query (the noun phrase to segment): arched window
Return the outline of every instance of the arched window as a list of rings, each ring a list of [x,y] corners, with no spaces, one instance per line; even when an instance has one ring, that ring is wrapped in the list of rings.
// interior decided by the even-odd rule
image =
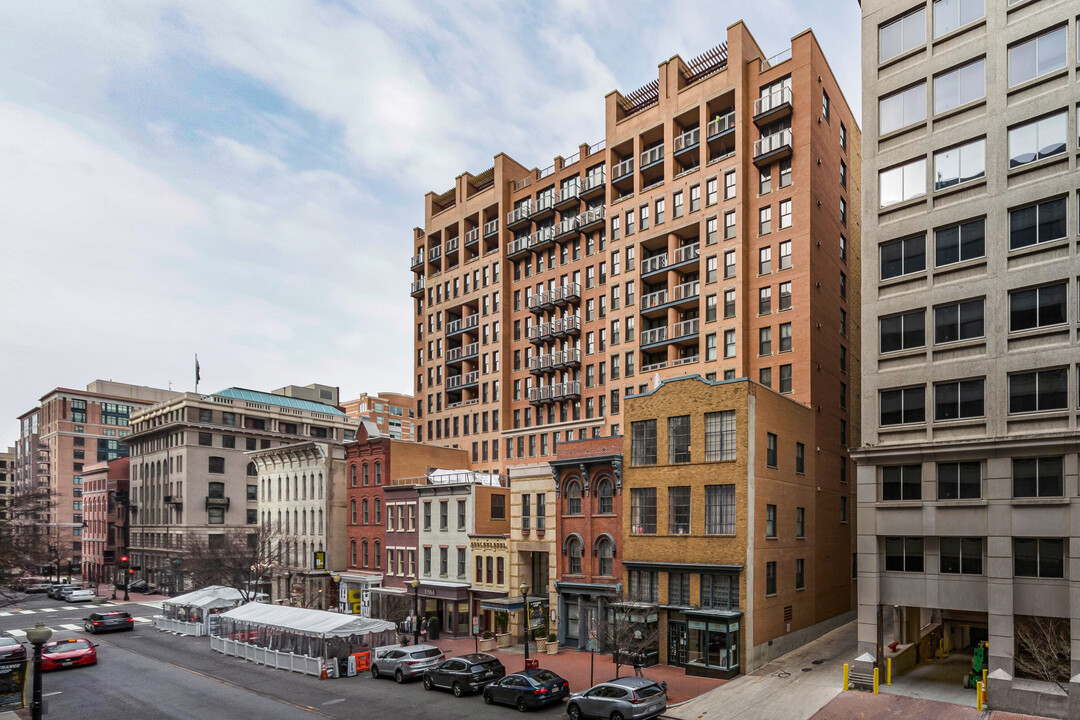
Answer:
[[[604,576],[613,576],[613,565],[614,547],[612,541],[606,538],[599,540],[597,551],[598,557],[598,567],[599,575]]]
[[[375,540],[374,545],[374,567],[377,569],[381,567],[381,544],[379,540]]]
[[[362,541],[362,567],[367,568],[369,564],[368,551],[369,547],[366,539]]]
[[[381,485],[381,462],[377,460],[374,464],[374,481],[375,485]]]
[[[298,496],[305,501],[307,498],[307,477],[305,473],[302,478],[300,491],[302,495]]]
[[[323,510],[320,508],[318,512],[318,535],[322,535],[324,531],[323,528]]]
[[[382,506],[380,498],[374,498],[374,524],[378,525],[382,525],[382,519],[381,514]]]
[[[362,524],[366,525],[369,524],[369,502],[367,498],[362,499]]]
[[[582,485],[575,480],[570,483],[567,490],[567,496],[568,500],[567,509],[567,513],[571,515],[576,515],[581,514],[582,509],[581,505],[582,495]]]
[[[248,462],[246,473],[248,477],[254,477],[258,475],[256,466],[254,462]]]
[[[368,464],[364,463],[362,466],[362,486],[369,486],[369,475]]]
[[[357,521],[357,504],[355,499],[350,501],[350,524],[356,525]]]
[[[357,487],[357,474],[356,465],[352,464],[350,467],[350,487]]]
[[[568,566],[568,574],[575,575],[580,575],[582,568],[582,544],[580,540],[576,538],[571,538],[567,544]]]
[[[357,559],[357,544],[355,539],[350,541],[350,567],[356,567]]]
[[[609,514],[613,513],[613,487],[611,481],[606,478],[602,478],[597,486],[598,506],[598,512],[602,514]]]

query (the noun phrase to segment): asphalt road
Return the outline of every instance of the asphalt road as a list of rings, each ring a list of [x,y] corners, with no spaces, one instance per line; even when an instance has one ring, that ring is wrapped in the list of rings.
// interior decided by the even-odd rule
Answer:
[[[445,691],[425,691],[419,682],[399,685],[391,680],[374,680],[366,673],[354,678],[324,680],[268,668],[210,651],[208,639],[180,637],[154,630],[148,623],[138,623],[134,631],[97,635],[99,665],[47,673],[42,678],[48,717],[70,720],[110,717],[171,720],[207,720],[220,718],[247,717],[263,720],[286,720],[320,718],[389,718],[393,720],[481,720],[518,715],[512,707],[487,706],[479,695],[458,699]],[[0,608],[0,631],[24,630],[40,620],[55,630],[54,639],[83,636],[81,629],[74,629],[92,609],[87,604],[68,611],[69,604],[38,596],[12,607]],[[158,609],[134,603],[117,606],[138,618],[151,618]],[[565,717],[563,705],[529,713],[542,718]]]

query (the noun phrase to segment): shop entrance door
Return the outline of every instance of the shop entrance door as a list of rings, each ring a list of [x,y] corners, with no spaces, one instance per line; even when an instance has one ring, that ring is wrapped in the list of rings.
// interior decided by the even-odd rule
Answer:
[[[682,667],[686,665],[688,657],[688,639],[687,626],[686,622],[680,621],[668,621],[669,637],[668,664],[674,666]]]

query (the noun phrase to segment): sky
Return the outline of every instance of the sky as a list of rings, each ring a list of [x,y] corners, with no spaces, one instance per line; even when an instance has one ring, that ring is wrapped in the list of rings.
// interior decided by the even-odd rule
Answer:
[[[412,229],[423,222],[423,193],[447,191],[462,171],[481,172],[500,151],[533,168],[603,138],[604,96],[613,89],[628,92],[656,78],[658,63],[678,53],[687,60],[725,40],[725,27],[742,18],[767,56],[786,50],[791,36],[812,27],[856,116],[859,108],[859,8],[853,0],[783,0],[674,2],[459,0],[182,0],[54,0],[0,4],[0,329],[0,448],[18,438],[15,418],[55,386],[82,388],[95,378],[192,391],[194,354],[199,353],[203,392],[238,386],[265,390],[315,382],[339,386],[344,400],[364,392],[411,391]]]

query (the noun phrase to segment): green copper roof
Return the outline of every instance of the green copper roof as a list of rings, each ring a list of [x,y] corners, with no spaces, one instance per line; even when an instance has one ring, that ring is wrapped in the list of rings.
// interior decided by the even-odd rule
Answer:
[[[334,407],[325,404],[263,392],[233,387],[214,394],[218,396],[296,409],[335,415],[342,417],[348,417],[345,413]]]

